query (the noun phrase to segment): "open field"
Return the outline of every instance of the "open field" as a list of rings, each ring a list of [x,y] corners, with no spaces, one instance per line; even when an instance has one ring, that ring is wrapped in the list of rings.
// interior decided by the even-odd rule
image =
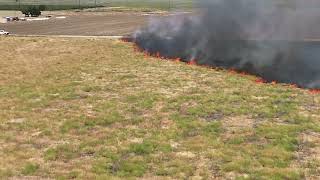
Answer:
[[[45,5],[47,10],[75,9],[93,7],[99,6],[110,7],[120,6],[124,7],[143,8],[162,9],[162,10],[187,8],[187,9],[191,8],[193,4],[193,0],[79,0],[54,0],[56,1],[48,0],[18,0],[20,1],[14,0],[0,0],[0,10],[14,10],[26,7],[32,5]]]
[[[0,18],[8,16],[19,16],[20,17],[24,15],[19,11],[8,11],[0,10]]]
[[[242,76],[227,71],[188,65],[183,63],[164,61],[135,52],[131,44],[115,40],[100,39],[32,38],[0,37],[0,176],[2,180],[9,177],[18,178],[96,179],[140,177],[148,179],[182,178],[205,179],[219,178],[260,179],[283,179],[320,178],[320,95],[283,85],[265,84],[257,84],[254,76]]]
[[[49,14],[54,16],[54,17],[49,20],[37,21],[16,22],[12,22],[4,24],[0,24],[0,29],[4,29],[8,31],[12,34],[27,35],[92,35],[96,36],[111,35],[125,35],[130,34],[136,30],[137,28],[146,23],[146,22],[150,16],[147,16],[142,13],[126,12],[103,12],[99,13],[91,12],[83,12],[79,13],[73,12],[61,12],[46,12],[47,16]],[[64,19],[55,19],[56,16],[62,16],[67,17]]]

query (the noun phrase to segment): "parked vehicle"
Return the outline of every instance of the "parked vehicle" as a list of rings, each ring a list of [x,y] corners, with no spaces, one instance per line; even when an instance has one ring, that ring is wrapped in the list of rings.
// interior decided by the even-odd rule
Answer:
[[[9,35],[10,33],[6,31],[2,30],[0,30],[0,35]]]

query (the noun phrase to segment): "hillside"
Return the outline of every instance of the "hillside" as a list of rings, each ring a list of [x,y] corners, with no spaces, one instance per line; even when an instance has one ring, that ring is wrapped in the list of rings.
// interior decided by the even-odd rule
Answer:
[[[320,94],[313,94],[306,90],[298,89],[288,85],[259,83],[257,77],[242,75],[227,71],[196,66],[149,57],[135,51],[132,44],[114,40],[100,39],[34,38],[0,37],[0,168],[0,178],[16,177],[78,179],[142,177],[148,179],[157,178],[192,178],[197,179],[226,178],[283,179],[320,178]]]

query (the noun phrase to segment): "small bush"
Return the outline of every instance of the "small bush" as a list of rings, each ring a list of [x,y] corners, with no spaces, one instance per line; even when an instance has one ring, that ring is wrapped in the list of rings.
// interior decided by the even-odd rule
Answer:
[[[117,172],[117,175],[123,177],[142,177],[145,173],[147,169],[146,164],[145,162],[141,161],[124,161],[126,162],[122,162],[119,166],[119,168]]]
[[[21,9],[21,13],[25,15],[25,16],[29,16],[29,13],[27,9],[26,8],[22,8],[24,9]]]
[[[22,174],[27,175],[31,175],[35,173],[39,168],[41,166],[37,165],[39,164],[27,163],[24,167],[22,171]]]
[[[32,7],[31,7],[29,11],[30,11],[30,15],[33,17],[37,17],[41,15],[41,12],[39,7],[34,6]]]
[[[132,144],[130,147],[130,152],[133,152],[138,155],[143,155],[152,153],[155,149],[155,145],[150,142],[144,142],[141,144]]]

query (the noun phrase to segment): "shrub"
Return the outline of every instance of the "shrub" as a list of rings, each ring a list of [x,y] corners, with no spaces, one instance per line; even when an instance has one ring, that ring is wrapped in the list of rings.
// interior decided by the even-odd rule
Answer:
[[[22,9],[21,10],[22,14],[24,14],[27,18],[30,14],[30,13],[28,9],[29,8],[24,8]]]
[[[27,175],[31,175],[35,173],[39,168],[41,166],[37,165],[39,164],[27,163],[24,167],[22,171],[22,174]]]
[[[39,7],[33,6],[32,6],[29,11],[30,11],[30,15],[33,17],[37,17],[41,15],[41,12]]]

